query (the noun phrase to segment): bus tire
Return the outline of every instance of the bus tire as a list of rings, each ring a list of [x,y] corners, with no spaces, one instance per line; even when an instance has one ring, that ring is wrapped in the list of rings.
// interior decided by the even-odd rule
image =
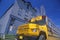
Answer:
[[[45,35],[41,34],[38,39],[39,40],[46,40]]]

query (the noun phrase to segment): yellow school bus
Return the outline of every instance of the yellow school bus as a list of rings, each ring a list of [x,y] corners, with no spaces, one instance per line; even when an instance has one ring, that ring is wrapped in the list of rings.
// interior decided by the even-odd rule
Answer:
[[[47,20],[47,16],[37,16],[28,21],[28,23],[24,24],[19,26],[17,30],[17,40],[24,40],[26,37],[26,40],[29,40],[30,37],[36,37],[36,40],[46,40],[48,38],[48,34],[47,25],[48,24]]]

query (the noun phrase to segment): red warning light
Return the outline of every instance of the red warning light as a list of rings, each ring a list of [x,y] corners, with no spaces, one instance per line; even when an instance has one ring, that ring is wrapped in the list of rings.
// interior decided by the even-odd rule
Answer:
[[[46,18],[46,16],[42,16],[42,19]]]

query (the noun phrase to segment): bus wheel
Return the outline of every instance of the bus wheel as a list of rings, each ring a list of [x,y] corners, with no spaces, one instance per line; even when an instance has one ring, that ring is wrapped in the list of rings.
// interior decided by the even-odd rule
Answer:
[[[45,35],[41,34],[38,39],[39,40],[46,40]]]

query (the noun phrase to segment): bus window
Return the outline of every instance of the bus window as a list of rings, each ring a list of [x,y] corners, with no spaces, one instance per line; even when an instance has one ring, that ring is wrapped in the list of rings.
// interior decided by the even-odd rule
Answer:
[[[30,21],[30,23],[33,23],[41,25],[45,25],[46,23],[46,19],[45,18],[41,20],[37,20],[33,22]]]

